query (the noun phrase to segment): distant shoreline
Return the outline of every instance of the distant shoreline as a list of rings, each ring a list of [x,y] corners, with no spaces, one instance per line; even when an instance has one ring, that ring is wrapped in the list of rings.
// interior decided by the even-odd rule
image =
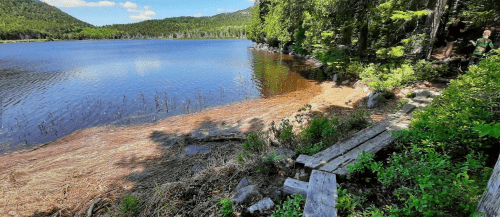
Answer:
[[[139,38],[131,39],[95,39],[75,40],[71,40],[51,39],[52,40],[46,39],[38,39],[18,40],[0,40],[0,44],[21,43],[45,42],[56,41],[99,41],[114,40],[112,41],[119,40],[204,40],[202,39],[211,40],[217,39],[222,40],[230,40],[228,39],[236,40],[234,39],[243,40],[250,40],[246,38],[228,37],[221,38],[209,37],[203,37],[201,38],[182,38],[178,39],[162,38],[149,38],[143,39]]]

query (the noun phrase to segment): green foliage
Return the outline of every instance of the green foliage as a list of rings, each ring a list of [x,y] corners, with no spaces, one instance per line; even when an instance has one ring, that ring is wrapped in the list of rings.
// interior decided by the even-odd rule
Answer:
[[[286,201],[284,201],[282,205],[277,207],[279,208],[272,214],[272,217],[297,217],[302,216],[305,203],[305,196],[302,195],[297,192],[290,197],[291,196],[288,196]]]
[[[395,111],[397,111],[404,107],[409,101],[408,99],[400,99],[397,104],[395,108]]]
[[[124,196],[121,202],[121,204],[120,211],[124,214],[133,214],[137,212],[139,208],[139,204],[141,203],[141,199],[134,196],[127,195],[125,196]]]
[[[321,142],[314,144],[308,144],[301,147],[296,150],[297,153],[300,154],[313,155],[329,147],[331,145]]]
[[[381,210],[375,207],[364,210],[363,215],[424,216],[464,216],[477,215],[477,205],[484,191],[492,172],[491,168],[485,167],[486,159],[490,153],[488,148],[492,145],[498,145],[498,130],[500,126],[490,121],[498,119],[498,114],[492,109],[500,104],[500,57],[492,56],[470,69],[466,74],[451,82],[448,88],[440,94],[427,109],[415,112],[409,129],[395,132],[394,135],[398,152],[392,153],[385,162],[375,161],[372,154],[363,153],[358,156],[357,162],[352,165],[348,166],[348,179],[363,178],[367,181],[374,179],[386,188],[393,189],[394,197],[400,201],[398,205]],[[482,137],[488,135],[493,137]]]
[[[371,87],[376,90],[382,91],[391,88],[398,87],[409,84],[415,81],[414,70],[413,66],[407,64],[403,64],[399,67],[392,69],[386,67],[379,64],[371,64],[361,72],[360,76],[363,80],[363,82],[367,84]]]
[[[441,65],[437,66],[433,64],[430,62],[423,60],[416,62],[414,66],[415,70],[415,76],[417,80],[422,81],[431,81],[436,78],[442,75],[447,71],[448,71],[448,66],[444,64],[445,65]]]
[[[276,129],[274,122],[271,125],[271,130],[274,134],[276,138],[283,145],[287,146],[291,146],[295,137],[295,135],[293,132],[293,126],[288,119],[283,119],[280,123],[278,127]]]
[[[251,134],[247,136],[247,141],[243,144],[242,145],[243,148],[252,152],[257,153],[261,151],[264,147],[265,143],[261,140],[257,134]]]
[[[301,136],[307,143],[314,144],[321,142],[328,144],[338,139],[338,132],[335,126],[338,122],[338,118],[329,119],[329,118],[323,115],[321,115],[313,118],[309,125],[304,129]]]
[[[410,91],[410,92],[407,93],[407,98],[412,98],[416,97],[416,93]]]
[[[226,198],[222,200],[217,203],[221,206],[221,210],[220,210],[224,217],[230,217],[234,216],[233,202],[230,200]]]
[[[250,157],[248,153],[244,151],[240,152],[237,155],[237,162],[242,165],[244,164],[246,158],[247,160]]]
[[[498,139],[500,136],[500,123],[495,123],[497,124],[492,124],[476,125],[474,128],[474,130],[479,131],[480,137],[483,137],[487,135],[491,137],[496,138]]]

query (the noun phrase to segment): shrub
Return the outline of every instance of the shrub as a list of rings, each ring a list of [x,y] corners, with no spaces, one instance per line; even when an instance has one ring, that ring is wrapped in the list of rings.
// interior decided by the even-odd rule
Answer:
[[[277,129],[274,124],[276,123],[272,122],[270,131],[271,130],[273,132],[277,140],[283,145],[287,147],[289,147],[293,146],[293,142],[295,137],[295,135],[293,132],[293,127],[288,119],[283,119],[280,123]]]
[[[256,134],[251,134],[247,136],[247,141],[241,146],[245,149],[251,151],[255,153],[262,151],[262,150],[264,147],[264,141],[260,140],[259,136]]]
[[[221,210],[220,210],[224,217],[230,217],[234,216],[233,203],[232,201],[226,198],[227,199],[220,200],[218,204],[221,205]]]
[[[399,67],[393,69],[385,65],[375,64],[370,64],[369,66],[364,68],[361,73],[359,77],[363,79],[363,82],[367,84],[371,87],[376,90],[382,91],[391,88],[398,87],[409,84],[415,81],[414,71],[413,67],[409,64],[403,64]]]
[[[407,98],[412,98],[416,97],[416,93],[410,92],[407,93]]]
[[[123,197],[120,209],[122,213],[127,214],[133,214],[137,212],[141,201],[141,199],[134,196],[127,195]]]
[[[302,216],[305,202],[305,196],[301,195],[297,192],[291,196],[287,197],[287,200],[283,202],[282,206],[278,206],[278,209],[272,215],[272,217],[297,217]]]
[[[338,123],[338,118],[334,118],[330,120],[330,119],[322,114],[319,116],[314,117],[308,126],[303,130],[302,135],[307,144],[315,144],[321,142],[327,143],[338,140],[338,133],[334,125]]]
[[[415,65],[415,76],[417,80],[424,81],[430,81],[444,74],[449,70],[447,65],[438,65],[440,66],[435,65],[430,62],[423,60],[416,62]]]

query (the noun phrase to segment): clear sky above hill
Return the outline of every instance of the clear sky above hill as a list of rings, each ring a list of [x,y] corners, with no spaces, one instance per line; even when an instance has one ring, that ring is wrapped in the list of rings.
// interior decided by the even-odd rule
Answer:
[[[68,14],[88,23],[98,26],[116,24],[134,23],[150,19],[162,19],[170,17],[189,16],[199,17],[204,16],[211,16],[216,14],[235,11],[245,9],[253,5],[254,0],[127,0],[129,1],[121,0],[41,0],[60,9]]]

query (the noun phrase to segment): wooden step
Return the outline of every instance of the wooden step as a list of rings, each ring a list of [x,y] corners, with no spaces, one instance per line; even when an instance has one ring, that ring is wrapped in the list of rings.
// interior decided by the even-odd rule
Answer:
[[[309,168],[316,169],[321,166],[326,164],[331,160],[343,154],[365,142],[370,139],[375,137],[386,130],[388,126],[387,124],[383,124],[368,128],[358,133],[354,136],[347,140],[336,144],[312,156],[300,155],[295,162],[304,164],[304,166]]]
[[[321,171],[313,170],[311,174],[310,180],[307,192],[307,197],[303,217],[337,217],[337,211],[335,208],[336,202],[338,197],[337,192],[337,185],[336,178],[335,174],[328,173]]]
[[[298,180],[291,178],[287,178],[285,182],[283,187],[283,191],[284,193],[292,195],[298,192],[302,195],[307,196],[308,182],[306,182]]]
[[[393,140],[391,131],[386,131],[380,135],[366,142],[352,150],[341,156],[335,159],[323,166],[318,169],[320,170],[330,172],[332,172],[342,167],[344,167],[348,164],[356,160],[358,155],[364,151],[370,153],[375,154],[382,149],[391,143]]]

